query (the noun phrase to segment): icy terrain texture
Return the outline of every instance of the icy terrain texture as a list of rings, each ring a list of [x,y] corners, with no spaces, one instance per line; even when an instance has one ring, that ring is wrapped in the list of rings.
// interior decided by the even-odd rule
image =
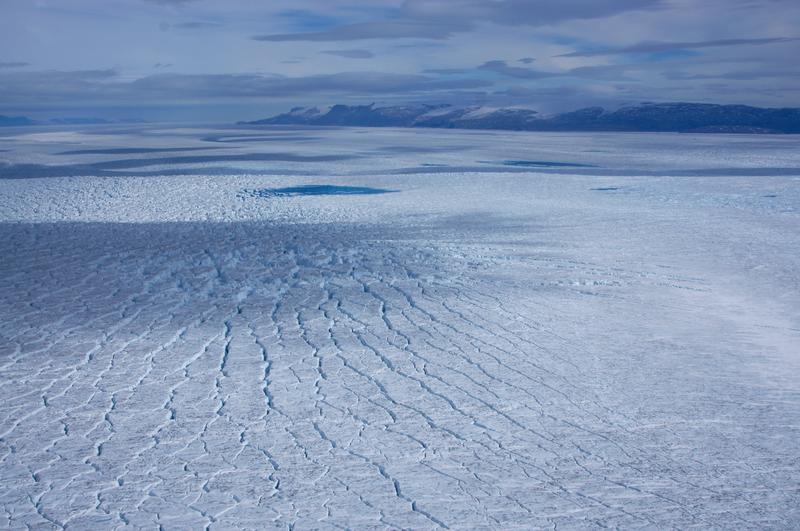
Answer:
[[[169,529],[410,529],[653,528],[788,529],[800,525],[800,139],[788,137],[513,133],[457,131],[284,128],[197,128],[140,126],[3,130],[0,152],[0,528],[52,529],[158,528]]]

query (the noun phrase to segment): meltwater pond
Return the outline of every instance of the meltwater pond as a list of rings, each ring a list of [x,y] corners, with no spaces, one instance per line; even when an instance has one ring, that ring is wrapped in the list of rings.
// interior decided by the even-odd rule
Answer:
[[[543,168],[581,168],[594,167],[594,165],[568,162],[548,161],[516,160],[505,160],[500,163],[505,166],[520,167]],[[494,164],[494,163],[486,161],[487,164]]]
[[[369,195],[390,193],[394,191],[392,190],[360,186],[318,185],[304,185],[300,186],[296,186],[277,188],[249,189],[244,190],[239,194],[243,197],[284,197],[307,196],[346,195]]]

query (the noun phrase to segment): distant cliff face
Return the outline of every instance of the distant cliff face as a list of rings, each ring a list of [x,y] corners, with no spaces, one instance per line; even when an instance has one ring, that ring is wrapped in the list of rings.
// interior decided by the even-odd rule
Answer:
[[[683,103],[629,105],[614,111],[593,107],[545,117],[532,110],[521,108],[488,108],[482,107],[458,108],[447,105],[419,105],[376,107],[372,105],[357,106],[335,105],[327,109],[309,108],[294,108],[290,112],[261,120],[241,123],[251,125],[284,124],[390,127],[421,127],[553,131],[705,132],[722,133],[800,133],[800,108],[760,108],[741,105],[726,105]]]

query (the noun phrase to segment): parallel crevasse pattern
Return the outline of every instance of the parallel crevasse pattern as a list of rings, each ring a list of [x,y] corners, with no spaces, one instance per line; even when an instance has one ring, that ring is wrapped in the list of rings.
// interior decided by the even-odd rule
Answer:
[[[517,296],[480,279],[511,265],[490,257],[382,238],[366,229],[246,225],[85,225],[7,225],[0,293],[4,300],[1,323],[0,526],[12,528],[108,528],[119,526],[178,528],[482,528],[582,526],[754,526],[787,524],[764,507],[787,507],[798,500],[797,490],[776,488],[797,478],[797,449],[759,411],[737,413],[762,427],[781,449],[768,464],[758,461],[765,448],[739,446],[727,430],[715,441],[711,425],[696,432],[678,407],[672,419],[646,417],[639,394],[615,404],[612,398],[627,389],[596,368],[605,340],[599,336],[590,348],[578,331],[585,323],[568,320],[569,305],[581,300],[580,289],[563,289],[556,280],[577,270],[600,286],[627,281],[704,289],[699,279],[651,278],[598,269],[560,257],[543,256],[518,260],[535,266],[528,279],[543,287]],[[670,398],[696,407],[690,396]],[[705,384],[711,396],[717,384]]]

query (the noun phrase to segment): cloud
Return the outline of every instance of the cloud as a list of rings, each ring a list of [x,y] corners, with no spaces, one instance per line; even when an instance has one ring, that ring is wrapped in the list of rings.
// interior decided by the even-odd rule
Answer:
[[[106,83],[117,77],[118,73],[113,69],[98,70],[60,71],[55,70],[41,71],[23,71],[5,72],[0,75],[0,101],[7,103],[19,101],[42,103],[57,100],[62,101],[76,98],[90,100],[101,91],[105,96],[109,92],[104,89]]]
[[[457,68],[436,68],[434,69],[427,69],[423,70],[423,74],[448,75],[455,75],[467,73],[471,69]]]
[[[299,96],[309,94],[358,94],[363,95],[426,92],[487,86],[489,82],[481,80],[441,80],[422,75],[373,72],[346,72],[333,74],[293,77],[250,74],[190,75],[174,74],[157,74],[133,81],[128,86],[140,95],[164,97],[174,96],[189,97],[272,97]]]
[[[644,99],[630,87],[622,86],[604,87],[564,85],[556,85],[544,87],[513,86],[493,93],[489,96],[500,105],[528,105],[532,102],[536,102],[536,109],[542,113],[573,111],[587,107],[598,106],[615,108],[625,103],[635,103]]]
[[[31,102],[63,103],[73,105],[84,104],[115,104],[119,102],[147,102],[184,101],[188,99],[205,100],[299,97],[324,95],[370,97],[376,95],[401,95],[406,97],[482,87],[491,85],[489,81],[470,79],[452,79],[444,80],[425,75],[372,72],[347,72],[332,74],[291,77],[276,75],[246,74],[180,74],[164,73],[151,75],[130,81],[123,79],[113,70],[63,72],[59,71],[21,72],[0,74],[0,100],[6,103]]]
[[[306,31],[318,30],[335,26],[342,23],[343,19],[328,14],[302,9],[287,9],[277,13],[276,16],[279,20],[287,24],[294,29]]]
[[[336,56],[347,58],[360,59],[366,59],[374,57],[374,54],[368,50],[360,49],[350,49],[346,50],[325,50],[319,53]]]
[[[600,80],[612,82],[630,79],[625,74],[633,69],[640,69],[644,67],[643,65],[623,64],[614,64],[612,65],[601,65],[587,66],[575,68],[565,71],[562,75],[566,77],[572,77],[590,80]]]
[[[721,79],[741,81],[751,81],[768,78],[789,78],[800,79],[800,72],[793,70],[779,69],[781,70],[744,70],[716,73],[691,74],[693,73],[673,71],[663,73],[665,79],[681,81],[692,80],[706,80]]]
[[[185,4],[196,1],[198,0],[142,0],[144,1],[161,5],[180,5]]]
[[[593,0],[497,0],[493,1],[477,0],[406,0],[401,11],[411,18],[446,21],[452,18],[456,18],[473,22],[491,22],[502,25],[513,26],[541,26],[563,22],[569,20],[583,20],[607,17],[630,11],[661,8],[665,3],[661,0],[617,0],[613,1]]]
[[[527,68],[510,66],[505,61],[499,60],[492,60],[483,64],[478,67],[479,70],[491,71],[506,76],[521,79],[540,79],[562,75],[557,73],[534,70]]]
[[[259,106],[347,102],[460,102],[484,98],[487,105],[515,98],[536,104],[568,98],[564,87],[573,87],[572,102],[579,104],[580,97],[622,100],[632,93],[645,99],[688,97],[785,106],[797,105],[797,57],[798,46],[792,29],[800,24],[800,4],[795,0],[469,0],[274,0],[266,3],[249,0],[123,0],[113,7],[97,0],[72,0],[68,9],[42,11],[37,2],[12,1],[4,12],[3,50],[24,50],[25,54],[6,52],[0,63],[0,101],[6,109],[70,108],[100,106],[110,113],[113,105],[180,107],[191,105],[203,106],[202,117],[226,118],[224,107],[251,108],[257,98]],[[115,36],[118,47],[95,46],[109,35]],[[499,92],[514,86],[519,90],[513,95]],[[714,85],[727,85],[727,93],[720,93]],[[552,59],[558,53],[574,59]],[[103,70],[105,65],[116,65],[117,70]],[[375,68],[383,72],[354,72]],[[157,31],[161,21],[167,34]]]
[[[429,39],[446,39],[456,33],[468,31],[477,24],[487,22],[507,26],[543,26],[571,20],[602,18],[634,10],[662,8],[663,0],[617,0],[613,2],[593,0],[405,0],[395,17],[368,22],[340,25],[324,30],[309,32],[256,35],[254,40],[275,42],[290,41],[346,41],[372,39],[422,38]]]
[[[158,28],[162,31],[169,31],[170,29],[189,30],[195,30],[217,28],[224,26],[221,23],[193,21],[191,22],[187,22],[172,24],[165,22],[161,22]]]
[[[562,77],[569,77],[589,79],[620,80],[625,79],[625,72],[636,67],[635,65],[601,65],[580,67],[562,71],[543,71],[522,67],[511,66],[501,60],[493,60],[480,65],[476,70],[490,71],[506,77],[527,80],[537,80]]]
[[[643,42],[629,46],[612,48],[606,48],[584,51],[578,51],[559,55],[556,57],[590,57],[597,56],[668,52],[699,49],[704,48],[749,45],[762,45],[795,41],[800,40],[800,38],[775,37],[775,38],[733,39],[726,39],[690,42]]]
[[[455,31],[463,31],[469,28],[461,24],[453,23],[447,25],[429,22],[422,20],[399,20],[395,21],[383,21],[343,25],[324,31],[282,34],[258,35],[254,36],[253,40],[272,42],[299,41],[346,41],[376,39],[423,38],[432,39],[445,39],[451,36]]]
[[[181,23],[173,24],[172,27],[180,29],[197,29],[214,28],[221,27],[223,24],[212,22],[185,22]]]

